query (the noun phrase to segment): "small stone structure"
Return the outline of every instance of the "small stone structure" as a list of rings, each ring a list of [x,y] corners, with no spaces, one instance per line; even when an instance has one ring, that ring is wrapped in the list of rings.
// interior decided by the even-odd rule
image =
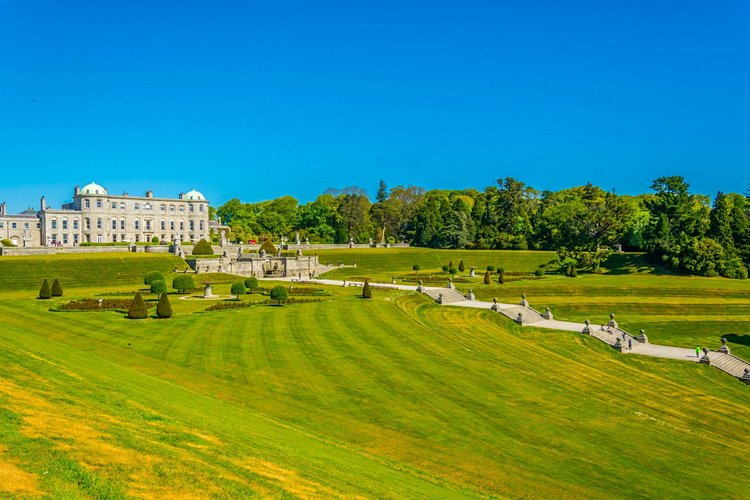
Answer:
[[[271,255],[261,251],[257,254],[240,253],[241,250],[236,253],[225,250],[220,258],[194,259],[188,259],[188,264],[197,272],[224,272],[244,276],[251,276],[261,279],[265,278],[286,277],[295,276],[301,279],[306,278],[310,279],[326,271],[330,268],[319,263],[317,255],[309,256],[304,256],[299,249],[294,256]],[[175,254],[181,257],[181,249],[177,246]]]
[[[545,311],[542,315],[543,318],[547,320],[551,320],[554,319],[553,314],[551,311],[550,307],[546,307]]]
[[[209,299],[217,297],[212,293],[212,287],[210,283],[206,283],[205,285],[203,298],[205,299]]]
[[[727,343],[727,339],[725,338],[721,338],[722,346],[717,351],[726,354],[730,354],[730,350],[728,346],[726,345]]]
[[[584,323],[585,323],[584,327],[580,333],[584,335],[591,335],[590,321],[587,318]]]
[[[500,308],[496,297],[493,298],[493,303],[490,309],[496,312],[500,312]]]
[[[709,357],[709,350],[706,346],[703,349],[703,355],[704,356],[700,357],[699,363],[704,364],[711,365],[711,361]]]
[[[514,321],[520,325],[523,326],[523,312],[521,311],[519,311],[517,316]]]
[[[423,281],[421,280],[420,279],[417,287],[416,290],[418,293],[422,293],[424,290]]]
[[[744,373],[739,379],[741,381],[748,385],[750,385],[750,368],[745,368]]]
[[[451,277],[450,279],[449,277],[447,287],[445,288],[451,289],[455,289],[455,286]]]
[[[475,269],[473,266],[471,269],[470,267],[470,272],[469,277],[475,277]]]
[[[472,289],[469,289],[467,294],[465,296],[467,300],[475,300],[475,296]]]
[[[524,292],[521,297],[522,297],[522,300],[520,301],[520,305],[524,307],[529,307],[529,303],[526,298],[526,294]]]
[[[437,298],[436,301],[437,304],[442,304],[443,302],[443,297],[442,293],[439,293]]]
[[[645,330],[641,329],[637,338],[637,341],[640,343],[648,343],[648,338],[645,332]]]
[[[614,346],[613,344],[613,348],[619,352],[622,352],[623,350],[623,340],[619,337],[617,337]]]

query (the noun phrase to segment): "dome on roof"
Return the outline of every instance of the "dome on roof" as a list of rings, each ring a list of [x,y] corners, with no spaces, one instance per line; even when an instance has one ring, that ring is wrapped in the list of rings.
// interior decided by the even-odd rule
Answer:
[[[205,201],[206,199],[203,194],[193,189],[194,190],[192,190],[185,194],[184,198],[187,200],[200,201]]]
[[[92,182],[81,189],[80,194],[85,195],[106,195],[107,193],[105,188],[97,184]]]

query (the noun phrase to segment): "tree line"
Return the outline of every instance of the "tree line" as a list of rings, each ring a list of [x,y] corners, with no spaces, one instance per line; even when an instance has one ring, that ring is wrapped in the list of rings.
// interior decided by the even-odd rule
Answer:
[[[615,245],[621,245],[625,250],[642,251],[668,268],[699,275],[746,278],[750,261],[750,194],[717,193],[713,201],[707,196],[691,193],[687,182],[681,175],[655,178],[648,193],[634,196],[617,194],[590,184],[557,191],[539,191],[514,178],[507,177],[484,189],[426,190],[413,186],[389,187],[381,180],[373,202],[361,188],[350,187],[340,191],[327,191],[311,202],[301,205],[291,195],[258,203],[246,203],[234,198],[218,208],[215,213],[231,230],[230,238],[237,241],[285,237],[293,239],[296,233],[313,243],[347,243],[350,238],[359,243],[408,242],[412,245],[437,248],[496,249],[534,249],[555,250],[576,260],[593,259]]]

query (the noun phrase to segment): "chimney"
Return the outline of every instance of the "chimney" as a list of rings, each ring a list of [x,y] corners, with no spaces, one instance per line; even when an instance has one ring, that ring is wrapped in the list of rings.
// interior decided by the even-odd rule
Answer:
[[[46,209],[46,200],[44,196],[42,196],[40,201],[41,211],[45,211]]]
[[[74,196],[78,196],[80,193],[80,188],[77,184],[74,188]]]
[[[147,199],[148,198],[153,198],[153,192],[151,190],[147,190],[145,195]]]
[[[179,193],[179,198],[180,200],[184,199],[184,193],[180,192],[182,193]]]
[[[0,216],[2,216],[6,215],[6,204],[7,203],[3,202],[1,203],[0,204]]]

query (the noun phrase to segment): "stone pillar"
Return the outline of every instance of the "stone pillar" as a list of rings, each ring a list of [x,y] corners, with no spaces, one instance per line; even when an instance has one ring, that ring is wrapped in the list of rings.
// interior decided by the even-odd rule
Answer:
[[[542,315],[542,317],[548,320],[552,320],[554,318],[550,308],[548,307],[546,307],[545,311]]]
[[[525,307],[529,307],[529,304],[526,298],[526,294],[524,292],[521,297],[522,297],[522,299],[520,303],[521,306]]]
[[[470,273],[469,277],[475,277],[475,268],[471,267],[473,268],[470,268]]]
[[[741,381],[748,385],[750,385],[750,368],[745,368],[744,373],[739,379]]]
[[[706,346],[703,349],[703,355],[700,359],[699,361],[702,365],[703,364],[711,365],[711,361],[709,357],[709,350]]]
[[[727,339],[725,338],[721,338],[722,346],[717,350],[720,352],[726,354],[730,354],[730,350],[728,346],[726,345],[727,343]]]
[[[637,341],[640,343],[648,343],[648,338],[643,329],[641,329],[638,338],[637,336]]]
[[[212,286],[208,283],[206,283],[204,290],[204,298],[208,299],[213,297],[212,290]]]
[[[585,325],[581,332],[580,333],[584,335],[591,335],[590,321],[588,320],[589,319],[585,320]]]

